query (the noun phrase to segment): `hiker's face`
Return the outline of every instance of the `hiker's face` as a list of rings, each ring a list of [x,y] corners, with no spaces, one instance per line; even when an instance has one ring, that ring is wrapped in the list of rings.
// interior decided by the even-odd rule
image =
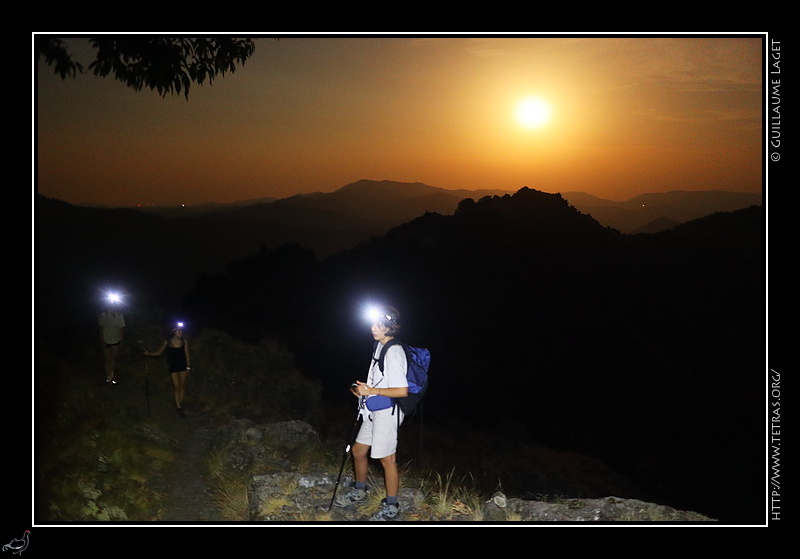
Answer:
[[[371,331],[374,339],[380,341],[388,337],[387,335],[388,331],[387,327],[380,323],[373,323],[371,327]]]

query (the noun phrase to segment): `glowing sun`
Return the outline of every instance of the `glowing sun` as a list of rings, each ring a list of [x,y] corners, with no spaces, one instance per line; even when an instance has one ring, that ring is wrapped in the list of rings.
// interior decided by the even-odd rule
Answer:
[[[539,128],[545,125],[550,121],[552,114],[552,110],[549,104],[544,100],[540,98],[527,98],[519,102],[516,108],[516,118],[518,123],[522,126],[528,128]]]

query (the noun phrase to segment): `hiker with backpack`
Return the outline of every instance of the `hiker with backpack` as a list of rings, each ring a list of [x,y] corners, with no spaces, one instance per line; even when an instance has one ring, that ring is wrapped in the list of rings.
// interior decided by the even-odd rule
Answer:
[[[406,353],[400,344],[389,345],[399,331],[399,313],[390,307],[381,310],[372,322],[371,329],[375,345],[366,382],[357,381],[351,387],[351,392],[359,398],[359,412],[361,425],[351,450],[355,472],[355,482],[348,493],[340,496],[335,505],[343,507],[365,503],[367,495],[368,458],[379,459],[383,468],[386,497],[381,501],[382,509],[371,519],[376,520],[397,520],[399,513],[398,495],[399,491],[399,475],[396,458],[399,425],[403,422],[403,412],[393,399],[405,398],[408,394],[408,383],[406,376],[408,365]],[[390,346],[383,354],[383,348]],[[382,357],[383,368],[379,365]]]

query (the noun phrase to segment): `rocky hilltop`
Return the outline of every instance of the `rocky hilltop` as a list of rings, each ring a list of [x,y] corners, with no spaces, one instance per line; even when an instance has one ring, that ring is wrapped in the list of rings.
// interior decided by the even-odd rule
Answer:
[[[211,444],[214,452],[221,452],[226,466],[235,470],[261,472],[251,477],[248,487],[248,507],[247,520],[251,522],[281,522],[304,521],[333,522],[360,522],[368,520],[382,495],[375,496],[373,507],[369,503],[360,508],[343,509],[330,506],[335,489],[346,487],[352,480],[346,471],[337,488],[338,472],[315,468],[301,469],[290,457],[307,444],[319,444],[319,436],[307,423],[296,421],[259,425],[247,420],[237,420],[215,431]],[[710,522],[714,520],[694,512],[677,510],[671,507],[643,501],[610,496],[603,498],[571,498],[548,502],[508,497],[501,492],[469,502],[454,495],[449,497],[418,478],[403,478],[400,499],[404,522],[681,522]],[[380,481],[380,474],[376,472],[376,479]]]

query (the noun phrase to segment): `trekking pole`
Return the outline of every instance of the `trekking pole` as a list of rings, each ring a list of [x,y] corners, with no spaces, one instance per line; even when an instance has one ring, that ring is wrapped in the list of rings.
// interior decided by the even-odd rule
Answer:
[[[328,509],[328,513],[332,508],[338,487],[340,483],[344,468],[350,455],[351,446],[355,441],[358,431],[358,429],[362,420],[359,407],[359,412],[356,417],[347,444],[345,448],[342,462]]]

